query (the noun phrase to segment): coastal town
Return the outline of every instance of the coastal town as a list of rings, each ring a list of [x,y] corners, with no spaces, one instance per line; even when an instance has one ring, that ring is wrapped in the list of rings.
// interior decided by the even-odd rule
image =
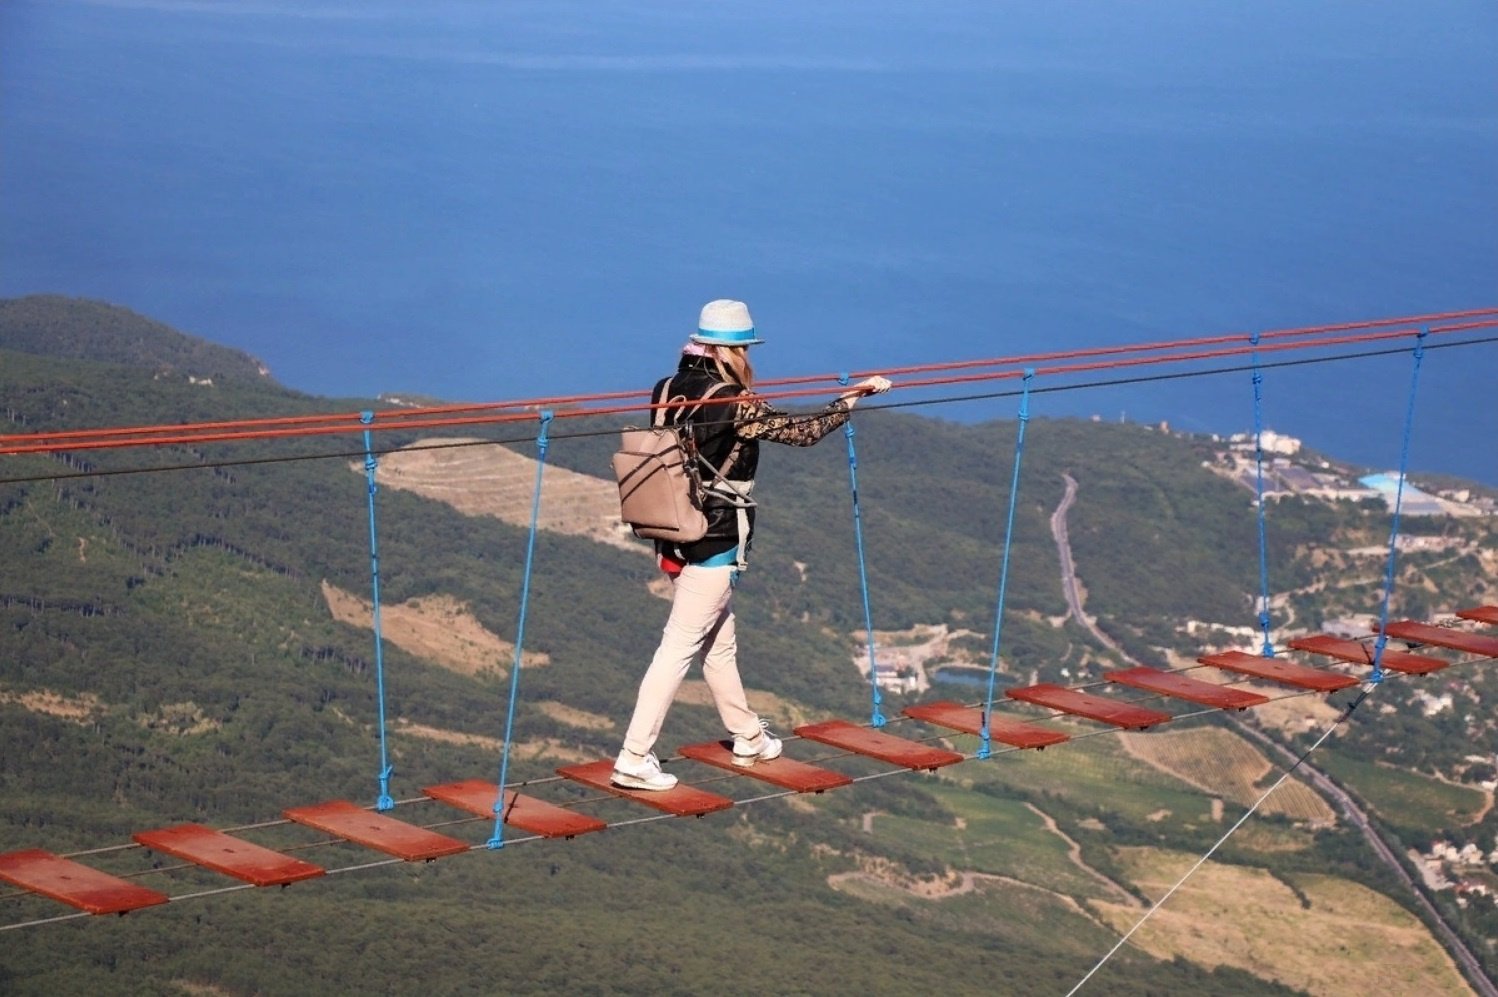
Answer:
[[[1239,484],[1254,494],[1258,494],[1260,465],[1257,451],[1261,449],[1264,456],[1262,467],[1264,496],[1269,502],[1293,495],[1333,502],[1378,500],[1392,510],[1397,500],[1402,515],[1421,516],[1479,517],[1498,514],[1498,502],[1491,496],[1478,494],[1468,487],[1423,491],[1405,476],[1401,495],[1401,475],[1396,471],[1362,474],[1306,451],[1300,439],[1270,431],[1261,432],[1258,447],[1252,434],[1240,433],[1224,438],[1213,436],[1213,441],[1225,444],[1216,459],[1203,462],[1208,469]]]

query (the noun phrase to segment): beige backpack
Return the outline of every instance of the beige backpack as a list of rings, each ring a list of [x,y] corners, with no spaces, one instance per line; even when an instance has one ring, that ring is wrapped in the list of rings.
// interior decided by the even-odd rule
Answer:
[[[654,409],[651,427],[622,430],[620,449],[613,455],[612,464],[620,492],[621,519],[637,537],[687,544],[704,538],[709,524],[703,508],[705,488],[701,471],[704,466],[715,478],[722,478],[741,448],[735,443],[721,469],[710,466],[698,451],[690,422],[701,404],[689,408]],[[659,405],[666,399],[672,379],[668,378],[657,384],[652,403]],[[702,398],[704,402],[732,386],[718,383]],[[672,403],[685,403],[684,396],[669,398]]]

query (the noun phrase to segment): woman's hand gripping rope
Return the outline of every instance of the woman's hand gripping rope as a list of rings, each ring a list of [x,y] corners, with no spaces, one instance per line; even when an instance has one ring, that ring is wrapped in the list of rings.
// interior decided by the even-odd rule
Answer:
[[[864,396],[878,394],[886,392],[892,387],[892,382],[887,378],[880,376],[873,376],[855,385],[839,398],[851,408]]]

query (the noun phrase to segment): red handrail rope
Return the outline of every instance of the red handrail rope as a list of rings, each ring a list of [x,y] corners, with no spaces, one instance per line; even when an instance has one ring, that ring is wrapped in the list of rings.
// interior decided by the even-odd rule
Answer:
[[[421,430],[514,423],[534,419],[537,409],[558,405],[573,406],[554,414],[558,419],[636,413],[672,407],[679,403],[586,407],[584,403],[639,398],[642,391],[537,398],[505,402],[418,407],[376,411],[370,425],[362,422],[362,412],[212,422],[0,435],[0,455],[149,446],[163,446],[331,435],[368,430]],[[958,370],[1009,365],[1011,369],[901,381],[900,389],[1008,380],[1023,376],[1023,365],[1047,359],[1062,360],[1108,357],[1091,362],[1055,365],[1038,369],[1036,374],[1056,375],[1223,358],[1256,352],[1276,352],[1377,342],[1412,336],[1422,331],[1416,327],[1387,328],[1392,325],[1436,319],[1474,319],[1424,329],[1434,335],[1498,327],[1498,308],[1418,315],[1404,319],[1372,320],[1275,331],[1261,335],[1257,344],[1245,333],[1173,341],[1023,355],[1016,357],[910,366],[863,373],[858,377]],[[759,392],[768,401],[825,396],[841,385]],[[763,385],[800,384],[841,378],[799,377],[765,381]],[[1223,349],[1182,351],[1182,347],[1219,345],[1238,343]],[[465,413],[497,413],[433,419],[431,415],[459,415]],[[1378,330],[1345,335],[1326,334],[1355,329]],[[1286,340],[1265,345],[1264,338]]]
[[[329,414],[278,417],[198,423],[180,423],[133,427],[121,427],[22,434],[0,435],[0,443],[15,440],[58,440],[82,438],[89,439],[113,436],[181,432],[188,430],[206,430],[302,425],[324,423],[358,423],[362,418],[362,411]],[[490,411],[499,409],[536,408],[567,404],[581,400],[612,400],[645,396],[650,392],[637,390],[587,396],[561,396],[502,402],[480,403],[456,403],[448,405],[395,408],[375,410],[375,416],[383,422],[427,415]]]
[[[1261,352],[1279,352],[1329,346],[1369,343],[1409,337],[1418,334],[1419,329],[1407,328],[1351,336],[1329,337],[1310,343],[1278,343],[1255,346],[1251,343],[1224,349],[1174,353],[1163,356],[1134,357],[1095,362],[1036,368],[1035,375],[1055,375],[1134,367],[1138,366],[1215,359]],[[901,381],[897,387],[904,388],[939,386],[1023,377],[1023,370],[1009,370],[995,373],[983,373]],[[1431,327],[1427,331],[1432,335],[1482,328],[1498,328],[1498,317],[1491,321],[1447,327]]]
[[[456,419],[416,419],[412,417],[429,413],[421,410],[401,410],[399,422],[366,426],[353,415],[344,416],[347,424],[215,433],[198,433],[193,425],[167,427],[179,431],[177,435],[146,435],[148,428],[115,430],[99,436],[131,435],[128,439],[82,439],[62,445],[55,443],[35,443],[26,446],[0,448],[0,452],[13,454],[152,445],[170,445],[327,435],[373,429],[428,429],[511,423],[531,420],[535,414],[524,412]],[[1037,373],[1052,375],[1243,355],[1256,349],[1251,343],[1229,349],[1168,354],[1044,368]],[[1419,330],[1401,329],[1360,335],[1323,338],[1314,343],[1280,343],[1256,348],[1267,352],[1381,341],[1413,335]],[[1020,369],[903,382],[901,387],[924,387],[1012,379],[1023,375]],[[647,406],[619,406],[572,410],[556,414],[561,418],[632,413],[672,407],[670,402]],[[826,387],[762,393],[769,400],[826,395]],[[1496,326],[1495,321],[1464,323],[1428,330],[1434,334]],[[499,404],[487,406],[432,407],[436,409],[497,408]],[[636,393],[616,393],[602,397],[634,397]],[[1235,337],[1209,337],[1217,342],[1230,341]],[[503,403],[506,408],[526,403]],[[22,436],[15,439],[34,439],[38,437]],[[45,434],[39,434],[42,439],[52,439]],[[1094,354],[1099,351],[1075,351]]]
[[[326,435],[374,429],[430,429],[523,422],[534,418],[534,413],[524,412],[456,419],[427,419],[418,421],[410,416],[428,414],[410,409],[399,422],[366,426],[349,415],[347,424],[215,433],[190,432],[184,435],[155,435],[145,438],[80,440],[66,444],[42,443],[0,449],[13,454],[150,445],[169,445]],[[1109,360],[1104,362],[1047,367],[1036,373],[1051,375],[1238,356],[1257,349],[1251,343],[1227,349]],[[1418,329],[1400,329],[1359,335],[1323,338],[1314,343],[1281,343],[1256,347],[1266,353],[1320,346],[1343,345],[1382,341],[1414,335]],[[1023,375],[1021,370],[1003,371],[906,381],[900,387],[924,387],[1012,379]],[[634,413],[675,406],[670,402],[647,406],[619,406],[572,410],[556,414],[561,418]],[[769,400],[826,395],[826,387],[762,393]],[[1498,326],[1498,318],[1491,322],[1473,322],[1433,328],[1427,331],[1435,334]],[[146,430],[115,430],[141,437]],[[193,430],[193,426],[177,426],[172,429]],[[506,403],[507,408],[522,403]],[[1224,337],[1213,337],[1220,343]]]
[[[850,377],[862,377],[880,374],[887,376],[992,366],[1028,365],[1045,361],[1157,351],[1166,349],[1220,344],[1240,340],[1251,342],[1251,333],[1236,333],[1205,337],[1120,346],[1107,346],[1006,357],[915,365],[854,373]],[[1498,308],[1486,308],[1325,325],[1276,330],[1260,334],[1259,340],[1316,335],[1360,328],[1369,328],[1481,316],[1498,317]],[[818,382],[838,379],[839,375],[809,375],[762,381],[762,385],[771,385]]]
[[[1308,333],[1338,332],[1386,325],[1420,323],[1428,323],[1450,319],[1498,315],[1498,308],[1481,308],[1444,312],[1430,313],[1393,318],[1385,320],[1364,320],[1342,323],[1268,331],[1262,334],[1260,338],[1279,338],[1284,336]]]
[[[1433,333],[1442,333],[1474,330],[1494,327],[1496,323],[1492,320],[1481,320],[1442,326],[1432,326],[1429,331]]]
[[[127,447],[180,445],[200,443],[229,442],[333,435],[371,430],[390,430],[408,428],[403,425],[362,425],[357,418],[347,425],[334,425],[152,437],[143,439],[129,438],[125,439],[83,440],[61,444],[50,443],[19,447],[0,447],[0,455],[123,448]],[[416,424],[416,428],[435,428],[531,421],[537,417],[532,413],[511,413],[498,415],[436,420]]]
[[[362,412],[341,413],[199,423],[185,423],[25,434],[0,435],[0,443],[13,440],[35,442],[147,435],[265,427],[347,423],[360,419]],[[1035,363],[1045,360],[1120,355],[1252,339],[1250,334],[1240,333],[1171,341],[1050,352],[1016,356],[899,367],[870,373],[899,374]],[[384,422],[414,420],[433,415],[543,407],[639,397],[645,392],[634,391],[584,395],[554,396],[495,403],[464,403],[379,410],[375,416]],[[1498,309],[1478,309],[1278,330],[1263,334],[1260,338],[1301,337],[1331,331],[1378,327],[1401,323],[1498,314]],[[839,375],[813,375],[761,381],[763,386],[836,381]],[[1483,323],[1474,323],[1466,327],[1481,327]],[[417,425],[444,425],[435,422]]]

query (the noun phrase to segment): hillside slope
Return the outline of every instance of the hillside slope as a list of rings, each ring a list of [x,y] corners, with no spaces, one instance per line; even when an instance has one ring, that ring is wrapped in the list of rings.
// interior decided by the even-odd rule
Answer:
[[[38,295],[12,299],[0,299],[0,349],[51,357],[122,364],[202,379],[268,380],[271,372],[264,364],[243,352],[189,336],[128,309],[104,302],[51,295]]]
[[[17,993],[92,991],[283,993],[317,991],[700,992],[718,985],[724,960],[772,992],[988,993],[999,978],[1015,993],[1063,992],[1117,937],[1105,926],[1182,851],[1201,851],[1264,774],[1250,748],[1232,772],[1197,771],[1221,744],[1143,763],[1110,738],[956,768],[945,775],[877,779],[819,797],[772,800],[691,822],[674,821],[299,884],[285,893],[232,893],[158,911],[0,935],[0,989]],[[378,765],[373,645],[357,606],[371,582],[365,484],[354,439],[0,459],[0,851],[41,846],[60,853],[125,842],[131,832],[191,820],[221,827],[267,822],[285,807],[328,799],[373,800]],[[1049,523],[1067,471],[1082,483],[1073,527],[1090,610],[1150,654],[1182,641],[1168,625],[1133,634],[1130,624],[1186,617],[1241,623],[1254,585],[1253,522],[1241,492],[1202,469],[1203,445],[1133,427],[1036,420],[1026,458],[1005,635],[1005,669],[1056,679],[1109,661],[1065,615]],[[525,519],[388,487],[378,490],[382,603],[437,614],[470,636],[458,666],[416,639],[384,646],[395,794],[405,800],[430,783],[496,776],[526,545]],[[873,411],[860,418],[860,479],[876,625],[891,630],[937,622],[972,629],[979,652],[990,634],[1014,425],[964,426]],[[776,720],[867,716],[869,692],[852,667],[863,626],[842,452],[833,441],[810,451],[767,453],[761,491],[766,525],[740,599],[745,679]],[[537,539],[510,776],[566,796],[548,777],[559,763],[610,755],[664,615],[647,558],[558,525]],[[297,396],[261,379],[196,384],[142,367],[0,352],[0,381],[12,431],[328,411],[348,404]],[[1308,802],[1221,853],[1226,866],[1335,880],[1301,887],[1311,922],[1348,881],[1395,898],[1398,889],[1359,855],[1357,840]],[[1107,993],[1271,993],[1316,979],[1192,952],[1184,960],[1153,939],[1149,951],[1121,955],[1095,983]],[[1460,796],[1431,821],[1405,804],[1435,781],[1401,771],[1386,806],[1417,833],[1488,826]],[[1448,716],[1424,717],[1394,688],[1387,723],[1432,748],[1425,767],[1451,775]],[[369,856],[277,825],[246,833],[340,867]],[[718,736],[715,712],[690,694],[672,711],[664,748]],[[556,433],[552,459],[574,473],[599,475],[611,439]],[[1277,562],[1287,578],[1311,569],[1302,549],[1325,525],[1308,511],[1279,531]],[[1416,945],[1437,989],[1452,982],[1412,915],[1382,898],[1376,916]],[[170,864],[132,850],[89,859],[122,874]],[[56,904],[9,893],[4,923],[56,914]],[[534,446],[515,439],[497,465],[525,478]],[[452,820],[452,811],[415,803],[397,813],[421,823]],[[479,846],[492,828],[474,819],[441,828]],[[639,817],[626,803],[590,802],[611,822]],[[1375,531],[1382,519],[1352,510],[1337,528]],[[174,892],[223,880],[174,872]]]

